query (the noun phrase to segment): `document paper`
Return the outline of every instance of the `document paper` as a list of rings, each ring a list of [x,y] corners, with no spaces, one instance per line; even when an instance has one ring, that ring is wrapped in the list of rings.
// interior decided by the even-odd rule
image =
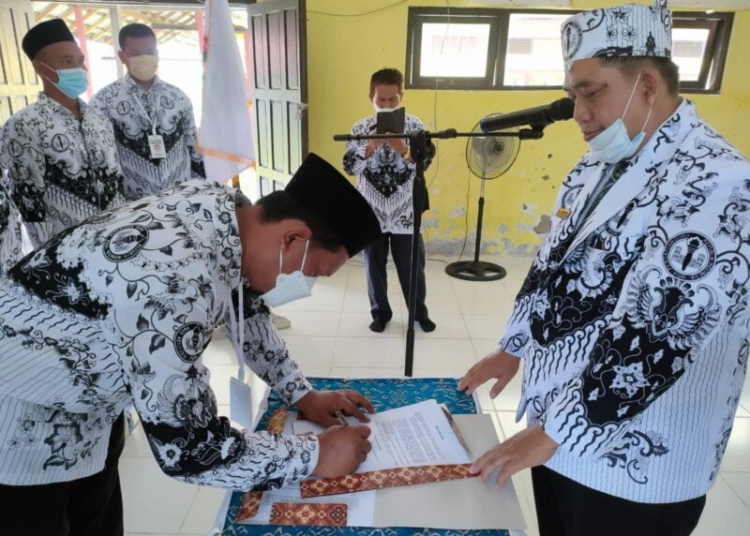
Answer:
[[[357,468],[356,473],[404,467],[462,464],[471,462],[440,406],[434,399],[423,402],[369,415],[371,422],[366,423],[372,431],[369,440],[373,447],[366,460]],[[320,433],[323,428],[308,421],[295,421],[293,425],[295,434]],[[348,421],[353,424],[359,422],[351,416]]]

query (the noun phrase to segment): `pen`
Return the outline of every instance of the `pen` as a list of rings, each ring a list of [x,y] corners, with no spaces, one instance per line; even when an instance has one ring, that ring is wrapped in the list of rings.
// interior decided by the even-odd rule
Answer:
[[[344,413],[339,409],[338,408],[335,412],[335,416],[338,420],[341,425],[344,426],[348,426],[348,422],[345,417]]]

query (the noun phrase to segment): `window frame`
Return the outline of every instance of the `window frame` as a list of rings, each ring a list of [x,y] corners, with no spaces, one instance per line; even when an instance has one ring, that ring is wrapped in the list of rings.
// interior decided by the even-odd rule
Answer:
[[[580,11],[564,11],[552,9],[522,9],[462,8],[410,7],[407,20],[407,38],[405,80],[405,89],[431,89],[480,90],[502,90],[506,91],[529,90],[549,90],[562,89],[562,86],[504,86],[505,60],[507,55],[508,33],[511,14],[549,14],[571,16]],[[421,59],[421,50],[415,50],[414,45],[421,42],[421,18],[430,18],[429,22],[445,23],[449,13],[452,23],[458,18],[469,19],[482,17],[483,20],[494,19],[491,29],[487,63],[488,65],[487,76],[480,80],[461,77],[421,77],[415,69]],[[497,52],[494,59],[490,56],[493,46]],[[493,72],[489,73],[491,64]]]
[[[561,90],[561,85],[505,85],[505,67],[511,14],[548,14],[572,16],[581,10],[463,8],[409,7],[407,22],[407,37],[405,75],[405,89],[492,90],[510,91]],[[463,77],[425,77],[420,74],[422,23],[445,23],[449,14],[451,22],[490,23],[490,33],[486,73],[484,77],[471,78]],[[673,11],[673,28],[700,28],[710,30],[702,60],[699,81],[680,82],[680,91],[684,93],[720,94],[734,19],[734,12]],[[491,57],[494,49],[495,57]]]
[[[501,42],[500,21],[495,10],[487,9],[466,9],[461,11],[471,11],[470,14],[454,14],[455,9],[451,9],[450,21],[459,24],[490,24],[485,77],[428,77],[420,76],[422,25],[426,23],[434,23],[445,24],[448,11],[441,8],[409,8],[407,46],[407,62],[405,87],[412,89],[435,89],[436,85],[443,88],[452,89],[493,89],[497,83],[498,61],[501,56],[500,51]],[[414,44],[421,45],[415,48]]]
[[[708,29],[709,33],[702,59],[700,75],[698,81],[680,81],[679,90],[685,93],[720,94],[734,19],[734,12],[673,12],[673,28],[698,29]]]

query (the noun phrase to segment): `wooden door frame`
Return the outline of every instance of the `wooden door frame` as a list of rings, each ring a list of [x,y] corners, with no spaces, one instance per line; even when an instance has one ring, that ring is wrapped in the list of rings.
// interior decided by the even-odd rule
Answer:
[[[271,28],[264,27],[265,50],[262,52],[251,49],[252,56],[248,58],[247,67],[251,75],[249,90],[255,101],[253,126],[258,176],[258,193],[266,193],[279,189],[297,171],[293,166],[300,163],[309,152],[309,130],[307,69],[308,65],[307,46],[306,0],[269,0],[264,2],[254,3],[247,6],[248,20],[248,40],[253,47],[257,37],[254,19],[267,12],[279,11],[283,14],[285,9],[295,8],[296,14],[296,53],[298,68],[296,85],[293,90],[288,87],[288,74],[284,74],[284,86],[280,91],[292,91],[296,94],[293,100],[283,101],[296,104],[299,120],[296,126],[299,130],[299,139],[294,158],[299,154],[299,162],[294,162],[289,143],[290,105],[285,106],[284,116],[286,123],[283,127],[286,135],[284,153],[285,161],[281,172],[275,165],[278,161],[274,153],[273,138],[275,132],[270,125],[268,131],[262,130],[267,123],[260,123],[259,115],[263,112],[267,115],[263,121],[273,122],[269,101],[262,93],[274,90],[271,83],[272,60],[261,55],[268,51]],[[264,76],[268,78],[265,88],[257,88],[258,83],[255,79],[259,67],[257,58],[261,58]],[[285,47],[289,44],[286,36],[282,35]],[[263,184],[266,180],[270,180],[264,192]],[[252,9],[261,7],[261,13]],[[265,100],[263,106],[257,103]],[[283,58],[284,66],[288,60]],[[283,25],[282,32],[287,27]]]
[[[36,96],[43,88],[41,80],[36,73],[31,62],[26,56],[21,47],[22,38],[35,23],[32,6],[30,0],[0,0],[0,8],[11,9],[12,17],[11,22],[12,28],[0,27],[0,37],[3,56],[0,60],[4,67],[4,73],[6,77],[6,84],[3,83],[2,98],[9,98],[10,105],[9,116],[16,113],[25,106],[36,101]],[[24,105],[20,106],[16,100],[20,98],[26,99]],[[14,75],[20,75],[20,79],[14,78]]]

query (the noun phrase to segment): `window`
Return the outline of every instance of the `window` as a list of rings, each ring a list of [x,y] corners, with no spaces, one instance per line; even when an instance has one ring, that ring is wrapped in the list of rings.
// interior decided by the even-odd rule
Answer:
[[[431,77],[439,77],[452,76],[463,78],[485,77],[490,33],[490,25],[481,23],[473,24],[460,24],[428,23],[423,25],[422,30],[420,69],[422,76]]]
[[[406,87],[428,89],[548,89],[561,87],[564,79],[564,68],[559,34],[561,23],[574,12],[543,10],[528,11],[497,9],[467,9],[409,8],[406,71]],[[673,42],[673,59],[680,69],[681,90],[691,92],[719,92],[733,18],[732,13],[674,13]]]
[[[420,9],[417,16],[419,22],[413,28],[409,35],[410,48],[415,53],[411,55],[407,72],[411,77],[412,83],[410,87],[452,86],[458,88],[478,88],[492,86],[495,74],[495,64],[498,53],[498,45],[497,38],[499,21],[496,16],[484,16],[480,10],[468,10],[476,13],[471,15],[452,14],[449,20],[440,10]]]
[[[510,55],[527,55],[532,54],[533,48],[533,40],[526,38],[517,38],[509,37],[508,42],[508,48],[507,53]]]
[[[571,14],[531,13],[510,13],[508,20],[507,46],[504,62],[503,85],[515,87],[562,87],[564,75],[560,35],[560,25]],[[518,41],[528,42],[527,50],[521,50],[513,44]]]
[[[681,89],[688,92],[698,92],[717,93],[720,89],[733,19],[733,13],[675,13],[673,19],[673,60],[679,67]]]

